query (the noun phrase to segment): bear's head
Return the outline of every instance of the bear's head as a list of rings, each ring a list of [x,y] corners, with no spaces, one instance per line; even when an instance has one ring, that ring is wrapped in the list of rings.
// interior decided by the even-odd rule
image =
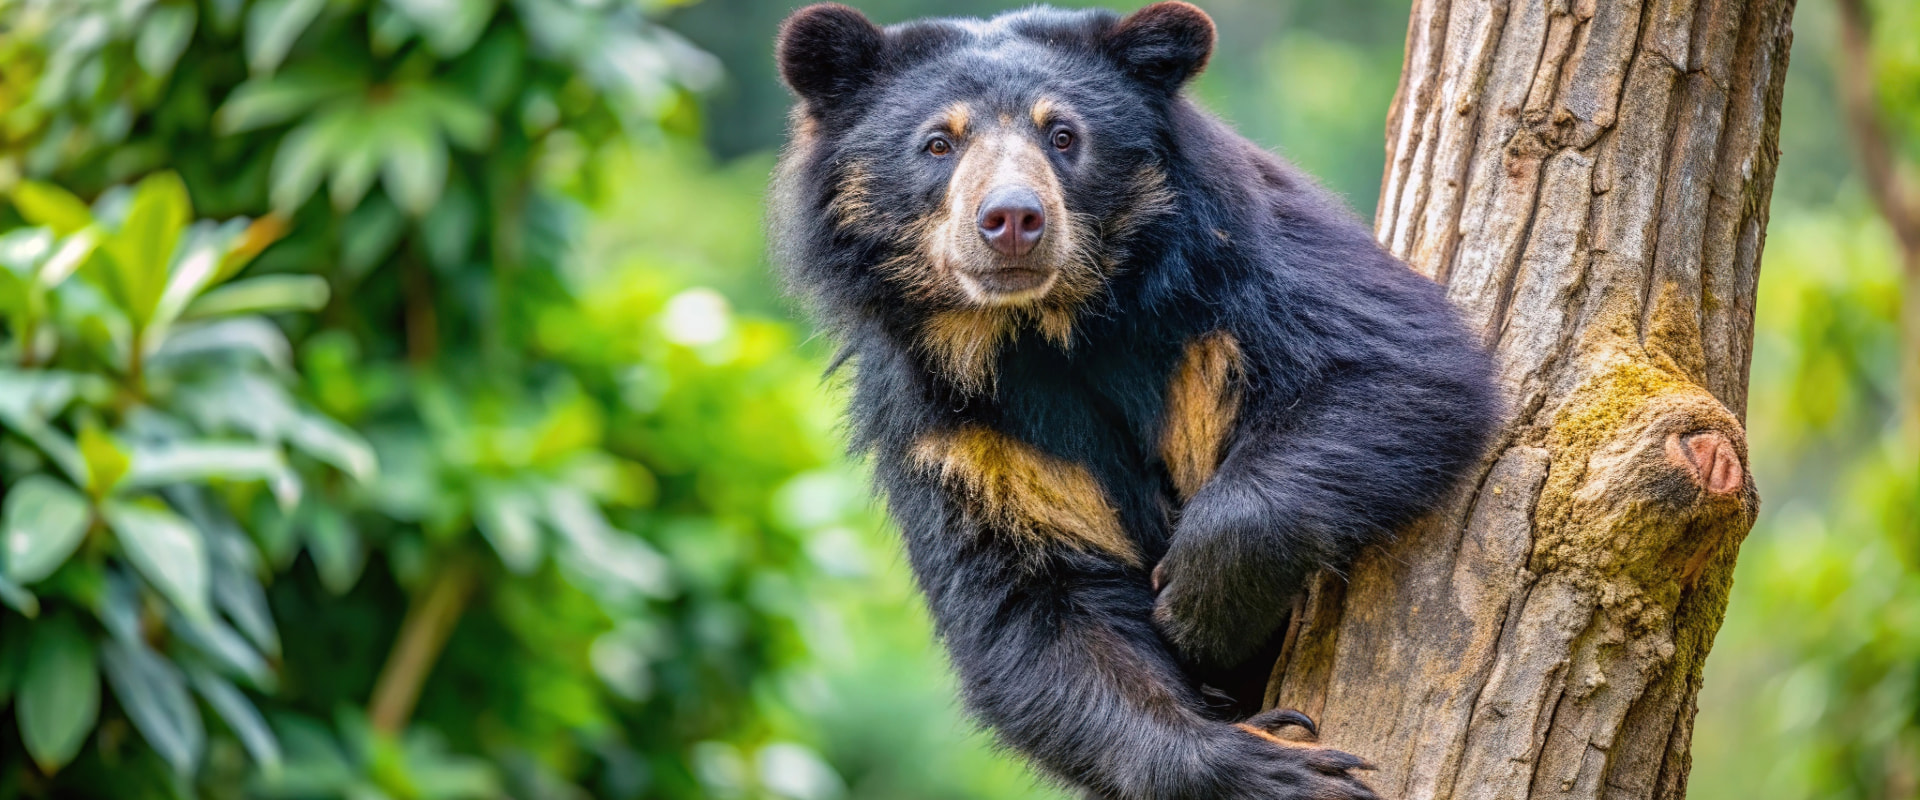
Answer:
[[[1024,10],[987,20],[928,20],[881,28],[847,6],[826,3],[803,8],[783,23],[776,52],[782,77],[800,100],[778,180],[773,211],[779,250],[798,289],[814,298],[830,322],[851,323],[850,317],[882,318],[906,334],[962,387],[977,388],[991,381],[991,360],[1008,338],[1028,327],[1067,348],[1077,315],[1126,267],[1130,252],[1174,203],[1165,168],[1170,138],[1170,112],[1183,85],[1203,68],[1214,43],[1214,27],[1203,11],[1183,2],[1161,2],[1124,17],[1105,11]]]

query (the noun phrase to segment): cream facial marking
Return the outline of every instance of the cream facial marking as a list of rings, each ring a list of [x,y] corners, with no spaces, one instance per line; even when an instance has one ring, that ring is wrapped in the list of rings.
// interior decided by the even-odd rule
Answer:
[[[969,133],[970,111],[967,105],[963,103],[956,103],[945,109],[944,120],[946,133],[957,139],[964,139]]]
[[[1032,105],[1031,118],[1034,126],[1044,132],[1049,124],[1054,118],[1056,113],[1055,102],[1050,98],[1042,97]]]

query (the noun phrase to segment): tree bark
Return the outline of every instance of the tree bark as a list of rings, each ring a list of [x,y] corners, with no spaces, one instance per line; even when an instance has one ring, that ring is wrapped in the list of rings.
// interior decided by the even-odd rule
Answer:
[[[1494,350],[1509,409],[1505,431],[1451,507],[1356,561],[1346,576],[1322,575],[1295,609],[1266,703],[1303,710],[1321,722],[1324,743],[1371,759],[1379,768],[1368,780],[1384,797],[1418,800],[1481,798],[1683,798],[1700,672],[1725,610],[1736,553],[1759,508],[1747,467],[1744,416],[1756,284],[1773,177],[1794,0],[1415,0],[1402,80],[1388,123],[1388,163],[1376,225],[1379,240],[1440,283]]]

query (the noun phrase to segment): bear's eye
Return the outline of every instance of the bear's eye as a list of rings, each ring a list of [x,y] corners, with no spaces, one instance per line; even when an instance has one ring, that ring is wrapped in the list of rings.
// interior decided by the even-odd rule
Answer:
[[[1057,150],[1065,151],[1071,148],[1075,140],[1073,133],[1069,130],[1063,127],[1055,130],[1052,135],[1051,140],[1052,144]]]
[[[926,152],[937,157],[948,155],[952,150],[952,143],[948,138],[942,135],[935,135],[929,139],[925,147]]]

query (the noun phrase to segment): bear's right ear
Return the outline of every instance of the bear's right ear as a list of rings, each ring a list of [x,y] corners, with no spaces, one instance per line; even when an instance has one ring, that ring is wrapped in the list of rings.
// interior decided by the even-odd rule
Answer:
[[[835,3],[819,3],[794,12],[782,25],[777,38],[777,61],[783,79],[790,88],[817,111],[836,106],[870,83],[878,66],[885,41],[885,33],[855,9]]]
[[[1205,67],[1215,44],[1216,33],[1214,23],[1204,11],[1186,2],[1170,1],[1154,3],[1124,18],[1108,33],[1104,44],[1106,52],[1124,70],[1138,80],[1170,92],[1176,91]]]

